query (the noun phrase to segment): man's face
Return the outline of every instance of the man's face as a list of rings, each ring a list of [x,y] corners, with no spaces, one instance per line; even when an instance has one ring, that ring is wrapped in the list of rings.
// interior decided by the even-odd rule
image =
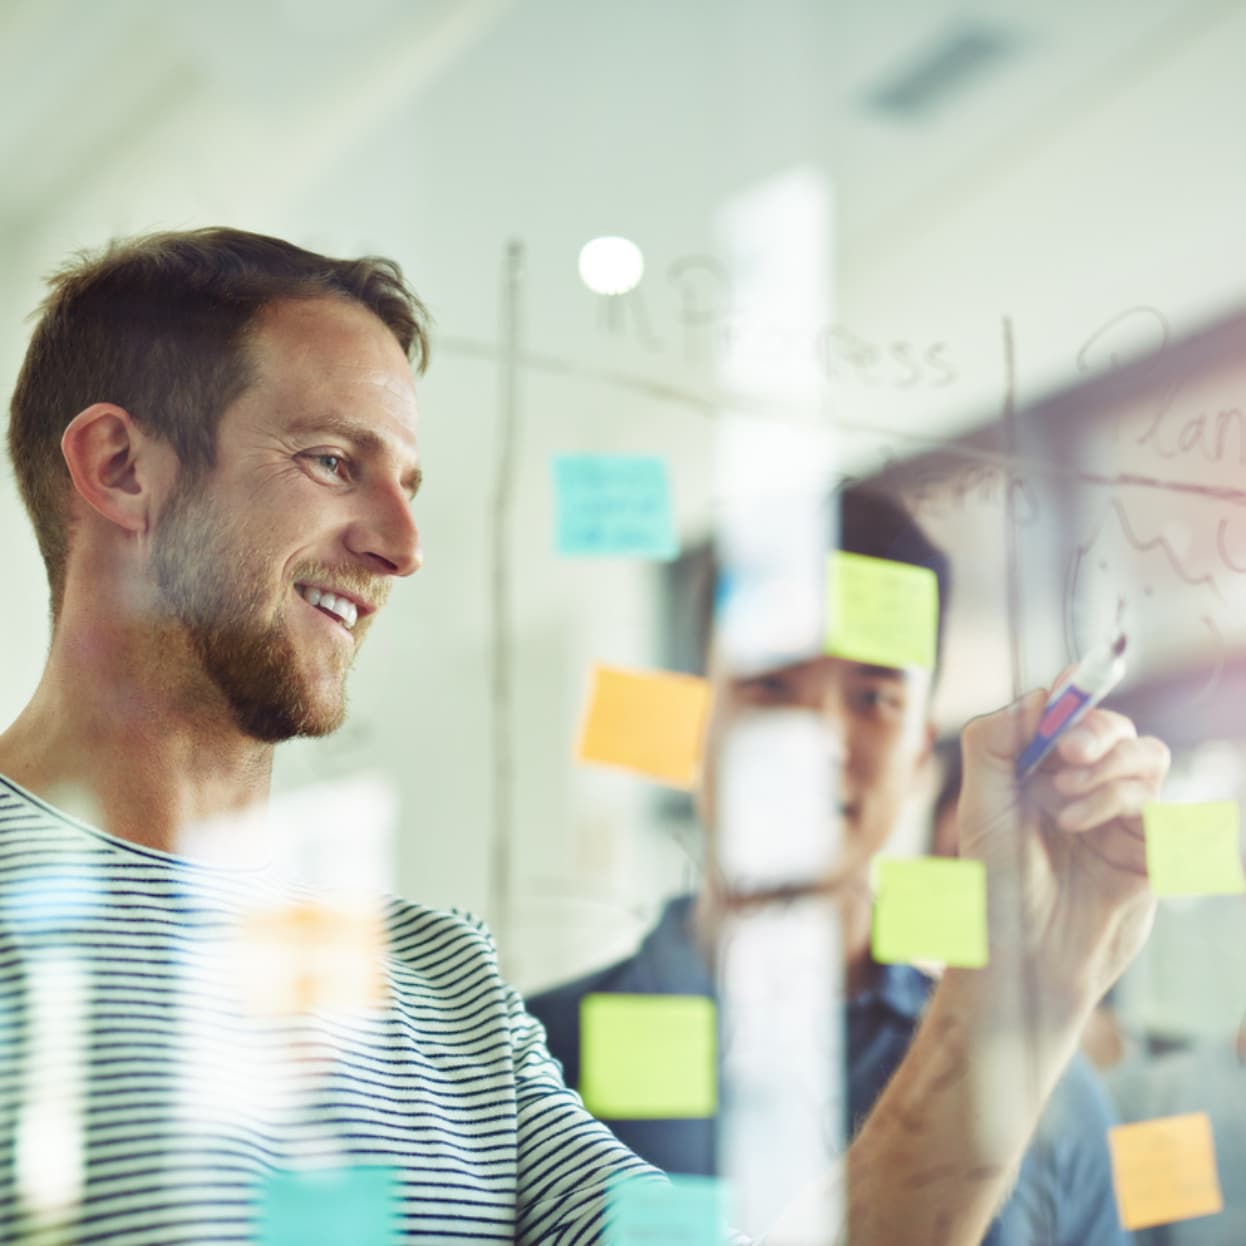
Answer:
[[[861,871],[894,831],[930,754],[934,733],[928,717],[930,678],[926,671],[879,667],[824,655],[745,678],[720,682],[719,707],[704,780],[708,786],[717,782],[718,751],[726,733],[741,725],[746,716],[798,710],[818,715],[826,731],[827,763],[832,767],[837,807],[831,811],[832,825],[826,829],[843,847],[835,873],[851,875]]]
[[[259,379],[223,414],[217,431],[217,465],[200,480],[182,481],[161,512],[151,548],[159,609],[184,629],[204,674],[226,699],[236,723],[247,734],[264,741],[328,734],[339,726],[346,712],[345,677],[373,613],[385,602],[394,576],[412,574],[423,559],[410,505],[419,482],[416,399],[408,362],[388,329],[366,309],[343,300],[322,298],[278,303],[263,313],[252,343]]]

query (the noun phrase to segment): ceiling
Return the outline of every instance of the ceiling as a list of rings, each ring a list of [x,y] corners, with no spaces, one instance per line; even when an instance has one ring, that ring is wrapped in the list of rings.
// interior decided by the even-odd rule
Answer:
[[[446,310],[444,329],[491,337],[491,307],[482,316],[481,285],[494,279],[501,239],[518,232],[549,268],[533,268],[532,301],[563,344],[567,319],[587,320],[571,262],[583,239],[612,225],[638,238],[657,274],[670,258],[712,247],[715,215],[730,195],[794,165],[823,170],[833,188],[839,309],[877,320],[880,301],[903,319],[894,291],[897,256],[920,276],[924,249],[995,186],[1074,139],[1090,119],[1151,82],[1187,50],[1222,46],[1243,5],[1209,0],[1047,0],[1042,4],[1008,0],[968,7],[945,0],[894,0],[887,4],[689,0],[676,6],[645,0],[625,6],[564,0],[352,0],[226,0],[210,5],[134,0],[10,0],[0,8],[0,166],[6,170],[0,227],[11,326],[36,289],[35,276],[71,248],[120,231],[225,219],[417,253],[442,286],[419,281]],[[907,78],[915,102],[908,111],[881,108],[877,98]],[[1187,134],[1183,141],[1226,159],[1223,133]],[[1134,150],[1102,151],[1102,161],[1144,159],[1149,137],[1138,133]],[[969,58],[946,53],[965,42],[995,51]],[[1206,72],[1188,82],[1186,94],[1207,92]],[[1083,249],[1089,240],[1069,234],[1064,245]],[[653,319],[666,315],[655,287]]]

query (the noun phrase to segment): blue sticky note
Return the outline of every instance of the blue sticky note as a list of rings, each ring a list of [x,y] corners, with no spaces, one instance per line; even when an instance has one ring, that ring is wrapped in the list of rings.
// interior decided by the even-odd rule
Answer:
[[[275,1172],[260,1187],[256,1213],[256,1246],[345,1246],[352,1243],[370,1246],[397,1246],[399,1235],[396,1171],[388,1166],[363,1165]]]
[[[649,1178],[625,1178],[609,1187],[606,1243],[610,1246],[720,1246],[728,1240],[729,1209],[726,1185],[718,1179],[692,1176],[671,1176],[664,1182]]]
[[[661,457],[633,455],[555,455],[553,465],[557,514],[557,551],[567,556],[626,556],[669,560],[679,552],[672,512],[667,465]]]

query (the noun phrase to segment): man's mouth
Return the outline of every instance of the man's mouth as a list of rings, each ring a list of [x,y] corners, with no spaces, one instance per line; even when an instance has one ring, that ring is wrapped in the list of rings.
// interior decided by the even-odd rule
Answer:
[[[295,585],[296,591],[312,606],[331,617],[349,631],[353,630],[358,620],[360,609],[349,597],[314,586],[299,583]]]

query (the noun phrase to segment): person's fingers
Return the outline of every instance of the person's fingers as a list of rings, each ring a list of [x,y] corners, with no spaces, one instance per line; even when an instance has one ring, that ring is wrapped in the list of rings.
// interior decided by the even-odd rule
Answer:
[[[1046,699],[1046,690],[1035,689],[1011,705],[995,712],[973,718],[962,731],[962,752],[966,781],[984,765],[993,770],[1006,770],[1010,776],[1016,759],[1035,733]]]
[[[1099,708],[1090,711],[1073,727],[1058,739],[1052,751],[1056,758],[1055,762],[1083,766],[1091,765],[1106,755],[1119,741],[1136,737],[1136,729],[1131,720],[1118,713]]]
[[[1154,737],[1139,737],[1127,735],[1118,739],[1110,751],[1090,764],[1063,764],[1051,774],[1050,779],[1055,791],[1066,797],[1082,796],[1110,781],[1131,776],[1155,777],[1161,782],[1166,775],[1170,761],[1170,754],[1166,745]]]
[[[1157,799],[1158,786],[1153,776],[1117,779],[1104,783],[1085,796],[1065,805],[1056,817],[1057,825],[1066,832],[1085,832],[1113,821],[1131,819],[1140,821],[1143,808]]]
[[[1085,849],[1116,870],[1125,872],[1144,882],[1148,877],[1145,836],[1140,820],[1130,820],[1117,823],[1113,828],[1115,833],[1099,837],[1091,835],[1082,836],[1080,842],[1085,845]]]

